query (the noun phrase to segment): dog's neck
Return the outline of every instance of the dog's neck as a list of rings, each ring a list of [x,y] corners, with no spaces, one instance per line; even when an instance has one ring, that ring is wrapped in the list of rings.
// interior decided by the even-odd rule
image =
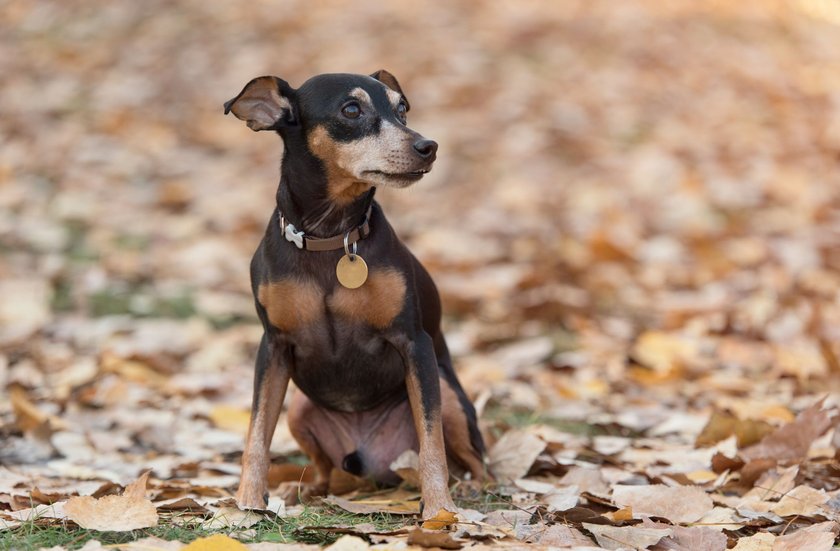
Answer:
[[[287,222],[293,224],[297,230],[303,231],[306,235],[323,238],[341,234],[351,230],[361,224],[373,199],[373,187],[347,204],[339,205],[327,196],[327,177],[320,162],[310,154],[289,154],[288,149],[284,152],[281,169],[281,177],[276,199],[278,208]]]

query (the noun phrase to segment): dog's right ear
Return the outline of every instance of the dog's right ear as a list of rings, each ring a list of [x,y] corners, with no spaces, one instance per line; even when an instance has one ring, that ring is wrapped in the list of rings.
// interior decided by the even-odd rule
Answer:
[[[294,106],[295,92],[285,80],[272,76],[263,76],[251,80],[238,95],[224,104],[226,114],[232,112],[238,119],[246,121],[248,127],[255,131],[266,130],[275,130],[285,126],[292,126],[297,123],[297,119]]]

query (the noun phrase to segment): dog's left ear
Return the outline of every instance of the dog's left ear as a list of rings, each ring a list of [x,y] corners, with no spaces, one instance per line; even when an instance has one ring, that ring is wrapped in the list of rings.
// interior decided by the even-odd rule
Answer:
[[[373,78],[381,82],[393,90],[401,94],[406,105],[406,111],[410,110],[410,104],[405,94],[402,90],[395,76],[383,69],[369,75]]]
[[[226,114],[232,112],[238,119],[246,121],[248,127],[255,131],[266,130],[276,130],[284,126],[292,126],[297,123],[297,119],[294,106],[295,92],[286,81],[274,76],[263,76],[251,80],[238,95],[224,104]]]

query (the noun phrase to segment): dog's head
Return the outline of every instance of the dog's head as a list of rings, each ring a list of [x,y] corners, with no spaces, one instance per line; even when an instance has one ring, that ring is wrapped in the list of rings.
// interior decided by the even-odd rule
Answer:
[[[286,139],[287,149],[291,145],[287,137],[293,129],[302,136],[302,146],[320,162],[326,174],[329,197],[340,202],[350,201],[374,185],[405,187],[417,181],[430,170],[436,157],[437,143],[408,128],[406,120],[409,103],[395,77],[386,71],[381,70],[369,76],[349,74],[326,74],[313,77],[296,90],[277,77],[266,76],[257,78],[248,83],[240,94],[225,104],[225,113],[231,112],[254,130],[276,130]]]

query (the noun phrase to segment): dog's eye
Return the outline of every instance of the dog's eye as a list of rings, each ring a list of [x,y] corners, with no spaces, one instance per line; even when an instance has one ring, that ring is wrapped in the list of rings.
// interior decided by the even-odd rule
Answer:
[[[361,109],[358,103],[352,102],[343,106],[341,111],[343,115],[347,118],[354,119],[358,118],[361,114]]]
[[[407,110],[407,107],[405,103],[401,101],[398,105],[396,111],[398,117],[401,121],[405,122]]]

